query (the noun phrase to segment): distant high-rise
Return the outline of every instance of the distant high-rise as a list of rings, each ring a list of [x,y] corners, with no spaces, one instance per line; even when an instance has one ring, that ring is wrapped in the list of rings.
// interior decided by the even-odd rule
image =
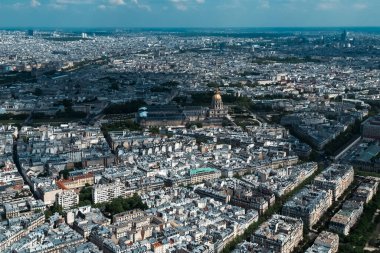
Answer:
[[[26,32],[27,36],[34,36],[34,31],[33,30],[29,30]]]
[[[346,30],[344,30],[341,35],[341,41],[344,42],[347,40],[347,36],[348,34]]]

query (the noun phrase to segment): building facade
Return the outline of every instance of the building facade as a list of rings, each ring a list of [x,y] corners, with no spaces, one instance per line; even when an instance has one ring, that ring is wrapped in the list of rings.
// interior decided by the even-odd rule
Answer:
[[[354,179],[354,171],[352,166],[350,165],[333,164],[326,169],[314,179],[314,184],[317,188],[327,190],[331,190],[333,194],[333,200],[336,201],[344,192],[350,185]]]
[[[365,139],[378,140],[380,140],[380,115],[379,115],[372,117],[363,122],[361,126],[362,133],[362,137]]]
[[[306,187],[294,196],[292,199],[285,203],[282,210],[282,214],[288,216],[302,219],[305,227],[312,228],[312,226],[316,224],[331,205],[332,203],[332,190],[319,190],[312,187]]]
[[[61,192],[56,194],[56,203],[61,206],[62,206],[63,209],[69,209],[79,204],[79,195],[72,190],[67,190],[65,191],[61,191]]]
[[[101,203],[111,201],[112,199],[125,196],[126,192],[126,185],[120,182],[113,182],[115,183],[103,184],[94,185],[92,195],[94,204]]]
[[[194,106],[181,107],[174,105],[169,105],[149,106],[141,107],[136,115],[136,122],[144,127],[163,126],[184,126],[188,123],[195,122],[201,122],[208,125],[215,125],[214,123],[218,122],[222,119],[228,115],[228,109],[223,103],[221,93],[219,89],[216,89],[212,99],[210,107]]]

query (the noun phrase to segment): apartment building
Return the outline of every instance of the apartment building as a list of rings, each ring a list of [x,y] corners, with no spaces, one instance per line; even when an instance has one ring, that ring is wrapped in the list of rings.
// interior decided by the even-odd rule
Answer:
[[[310,228],[318,222],[323,215],[332,204],[332,190],[319,190],[312,186],[310,186],[305,188],[295,195],[292,199],[285,203],[282,210],[282,214],[288,216],[302,219],[306,227]]]
[[[303,223],[301,219],[294,218],[280,215],[273,215],[268,221],[264,223],[256,230],[252,236],[251,241],[254,243],[256,243],[266,251],[270,252],[283,253],[291,253],[298,244],[302,241],[303,237]]]
[[[94,204],[101,203],[110,201],[113,199],[118,197],[125,196],[126,192],[126,188],[125,184],[124,184],[119,181],[107,184],[98,184],[93,187],[92,195]]]
[[[75,191],[71,190],[67,190],[65,191],[61,191],[61,192],[56,194],[56,203],[61,206],[62,206],[63,209],[69,209],[79,204],[79,196]]]
[[[339,242],[339,237],[337,234],[325,231],[322,231],[318,236],[314,242],[314,244],[304,253],[334,253],[338,252]]]
[[[331,190],[333,194],[333,200],[336,201],[344,192],[354,180],[354,171],[352,165],[332,164],[314,179],[314,184],[317,188],[327,190]]]

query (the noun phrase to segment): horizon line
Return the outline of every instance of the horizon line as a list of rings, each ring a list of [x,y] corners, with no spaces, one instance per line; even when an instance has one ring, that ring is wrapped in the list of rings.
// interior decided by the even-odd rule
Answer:
[[[0,26],[0,29],[32,29],[30,28],[39,29],[90,29],[88,28],[95,29],[153,29],[269,29],[278,28],[282,29],[297,28],[295,29],[316,28],[330,29],[337,28],[380,28],[380,25],[372,26],[365,25],[361,26],[344,25],[340,26],[209,26],[211,27],[201,26]]]

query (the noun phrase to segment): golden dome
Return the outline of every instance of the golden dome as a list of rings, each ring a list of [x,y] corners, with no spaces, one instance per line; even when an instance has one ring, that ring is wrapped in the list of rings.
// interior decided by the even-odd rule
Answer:
[[[219,89],[217,89],[216,88],[215,93],[213,97],[213,100],[216,101],[221,101],[222,99],[221,94]]]
[[[215,94],[213,97],[214,100],[216,101],[220,101],[222,99],[220,94]]]
[[[215,110],[220,111],[218,110],[223,110],[223,104],[220,90],[216,88],[215,93],[212,98],[211,109],[213,110]]]

